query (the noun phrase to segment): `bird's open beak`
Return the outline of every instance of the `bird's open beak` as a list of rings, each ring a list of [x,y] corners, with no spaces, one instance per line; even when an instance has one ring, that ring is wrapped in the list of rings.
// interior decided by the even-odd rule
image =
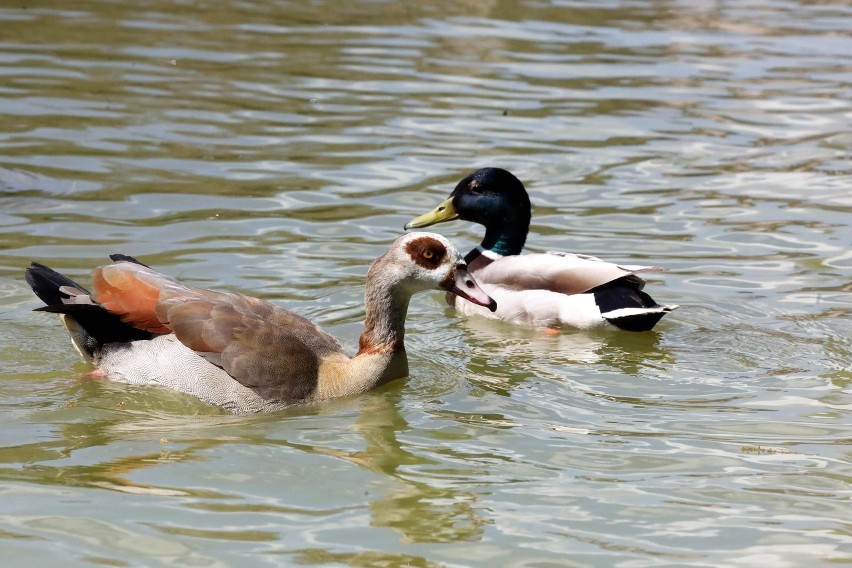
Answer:
[[[403,228],[407,229],[428,227],[435,224],[452,220],[458,217],[452,202],[452,197],[444,201],[431,211],[415,218],[408,222]]]
[[[450,275],[442,287],[446,290],[471,302],[472,303],[486,307],[492,312],[496,311],[497,307],[496,301],[489,296],[481,289],[472,276],[468,272],[467,267],[464,263],[459,263]]]

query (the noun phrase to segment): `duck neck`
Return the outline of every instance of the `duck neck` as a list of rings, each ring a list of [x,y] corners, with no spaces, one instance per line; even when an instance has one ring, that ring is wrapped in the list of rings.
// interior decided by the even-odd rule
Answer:
[[[469,272],[475,272],[496,261],[504,256],[484,248],[481,245],[476,247],[467,254],[464,259],[468,266]]]
[[[365,296],[365,320],[364,329],[359,338],[359,350],[355,359],[368,359],[375,360],[374,365],[384,367],[378,370],[377,382],[382,382],[407,375],[408,371],[407,360],[404,344],[405,322],[411,294],[406,292],[398,283],[390,283],[376,276],[375,263],[368,275]]]
[[[491,223],[486,226],[486,232],[481,243],[480,247],[502,256],[518,255],[522,251],[529,229],[530,219],[529,212],[525,217],[517,214],[508,215],[498,223]]]

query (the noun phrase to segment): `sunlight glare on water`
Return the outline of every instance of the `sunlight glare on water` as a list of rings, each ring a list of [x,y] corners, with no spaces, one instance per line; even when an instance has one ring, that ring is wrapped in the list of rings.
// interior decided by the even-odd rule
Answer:
[[[818,566],[852,562],[850,435],[852,367],[850,190],[852,9],[842,2],[546,1],[354,2],[119,3],[86,0],[0,7],[0,109],[0,303],[0,431],[0,529],[6,565],[44,565],[659,566]],[[454,315],[438,292],[416,295],[408,312],[406,341],[412,374],[366,395],[260,416],[231,416],[180,393],[90,380],[55,317],[30,311],[40,305],[22,278],[29,261],[43,262],[88,285],[90,269],[120,251],[194,285],[255,295],[306,315],[356,351],[363,317],[363,282],[368,267],[402,231],[406,221],[440,203],[463,175],[486,164],[510,169],[526,183],[534,207],[527,251],[565,250],[667,269],[645,288],[657,301],[682,305],[649,333],[533,329]],[[435,227],[465,251],[479,242],[482,227],[456,222]]]

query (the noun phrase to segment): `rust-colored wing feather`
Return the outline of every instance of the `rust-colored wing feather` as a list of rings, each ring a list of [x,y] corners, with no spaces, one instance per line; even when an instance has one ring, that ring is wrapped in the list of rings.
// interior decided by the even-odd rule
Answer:
[[[93,299],[110,312],[120,316],[121,320],[140,329],[162,334],[172,332],[166,320],[161,320],[156,313],[156,305],[162,292],[167,289],[189,292],[190,289],[182,285],[172,278],[154,271],[142,265],[129,262],[119,262],[111,265],[97,267],[93,274]]]

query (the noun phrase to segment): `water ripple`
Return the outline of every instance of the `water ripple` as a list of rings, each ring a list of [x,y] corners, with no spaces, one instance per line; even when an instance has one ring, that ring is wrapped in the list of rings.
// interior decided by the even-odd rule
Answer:
[[[73,7],[0,8],[4,131],[0,136],[0,276],[3,432],[1,529],[10,563],[144,563],[233,565],[250,558],[329,564],[706,566],[808,566],[848,561],[849,424],[852,362],[849,241],[850,183],[849,10],[844,4],[788,0],[737,5],[560,0],[511,4],[474,0],[405,3],[248,2],[224,5],[114,4],[87,1]],[[541,331],[455,316],[438,292],[418,294],[410,306],[406,339],[412,375],[365,396],[258,417],[232,417],[175,393],[88,381],[54,316],[29,313],[37,305],[20,274],[31,259],[54,265],[85,284],[90,268],[115,251],[131,254],[191,283],[265,297],[320,322],[353,351],[361,328],[365,271],[411,217],[439,203],[466,172],[486,164],[508,167],[524,180],[534,205],[528,251],[566,250],[667,268],[645,287],[658,301],[682,305],[650,334]],[[454,222],[436,228],[466,250],[481,239],[481,227]]]

